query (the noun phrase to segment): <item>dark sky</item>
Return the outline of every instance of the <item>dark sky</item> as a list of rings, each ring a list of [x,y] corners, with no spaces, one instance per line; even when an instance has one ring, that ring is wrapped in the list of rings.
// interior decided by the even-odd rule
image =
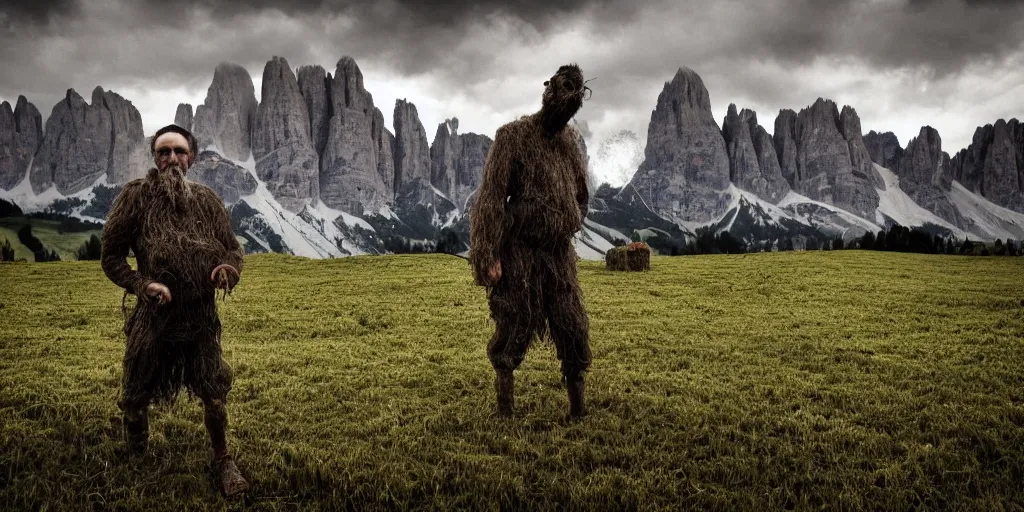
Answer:
[[[532,0],[511,6],[495,1],[408,2],[404,1],[192,1],[65,0],[6,2],[0,8],[0,98],[12,102],[22,93],[47,116],[69,87],[86,97],[97,84],[126,96],[141,110],[147,134],[172,121],[177,102],[202,103],[217,63],[225,60],[246,66],[253,77],[258,97],[263,67],[274,55],[284,56],[292,67],[318,63],[332,72],[340,56],[353,56],[362,69],[367,87],[390,123],[395,98],[406,98],[416,104],[430,139],[445,117],[459,117],[461,130],[492,134],[500,124],[538,108],[543,81],[563,63],[578,62],[591,82],[594,94],[577,117],[593,131],[592,145],[621,129],[634,130],[644,139],[658,93],[680,66],[690,67],[702,77],[709,90],[715,117],[720,124],[730,102],[758,112],[760,122],[772,133],[779,108],[803,109],[821,96],[855,107],[865,130],[894,131],[903,145],[926,124],[937,127],[950,154],[967,145],[976,127],[1003,118],[1024,118],[1024,1],[903,0],[714,2],[606,0],[559,2]]]

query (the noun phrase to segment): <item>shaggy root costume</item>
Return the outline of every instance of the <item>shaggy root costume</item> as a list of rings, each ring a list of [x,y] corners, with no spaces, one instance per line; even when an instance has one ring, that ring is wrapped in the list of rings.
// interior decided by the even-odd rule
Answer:
[[[512,414],[514,401],[513,371],[520,365],[535,335],[542,337],[548,332],[555,345],[568,391],[571,416],[584,416],[584,374],[591,362],[588,334],[588,320],[577,279],[577,265],[572,236],[581,229],[589,201],[585,162],[577,141],[578,133],[567,123],[581,106],[586,88],[581,70],[575,65],[562,66],[545,85],[541,111],[500,127],[487,157],[478,199],[471,214],[471,259],[477,284],[488,287],[489,307],[497,328],[488,346],[489,358],[496,372],[496,389],[499,412],[504,415]],[[501,276],[495,283],[490,280],[489,270],[500,262]]]
[[[145,451],[148,438],[148,406],[152,403],[173,402],[182,388],[203,400],[205,411],[205,424],[211,438],[215,465],[226,491],[240,492],[247,486],[228,452],[226,436],[227,420],[226,401],[232,382],[232,370],[221,354],[221,327],[216,307],[216,289],[210,273],[219,265],[228,264],[241,273],[244,255],[233,233],[228,215],[221,199],[208,187],[185,180],[183,174],[174,178],[170,172],[151,168],[146,177],[128,182],[112,205],[102,235],[102,268],[111,281],[137,297],[136,305],[124,325],[127,343],[123,366],[123,393],[118,405],[122,409],[129,448],[137,454]],[[145,294],[147,287],[154,282],[165,285],[171,293],[171,301],[161,306]],[[157,132],[153,142],[164,133],[171,131],[186,135],[193,156],[196,140],[186,131],[173,125]],[[126,260],[130,248],[137,259],[138,270],[132,270]],[[228,290],[238,283],[239,274],[228,272]]]

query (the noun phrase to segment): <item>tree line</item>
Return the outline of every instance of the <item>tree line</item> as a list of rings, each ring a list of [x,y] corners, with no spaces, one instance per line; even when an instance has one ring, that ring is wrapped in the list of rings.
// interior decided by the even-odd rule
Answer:
[[[32,252],[34,261],[39,262],[61,261],[61,257],[56,250],[46,248],[42,242],[32,232],[32,224],[25,224],[17,231],[18,241]],[[76,252],[77,260],[99,260],[101,255],[101,239],[96,234],[92,234],[89,239],[82,244]],[[0,261],[7,262],[15,262],[15,251],[9,239],[5,237],[0,245]]]
[[[731,254],[784,251],[805,250],[843,250],[852,249],[933,254],[988,256],[1024,256],[1024,248],[1019,241],[1011,239],[1004,241],[1000,239],[991,244],[967,238],[962,241],[930,233],[920,229],[896,225],[888,230],[866,233],[860,237],[846,242],[842,237],[828,239],[804,238],[797,244],[791,236],[779,240],[747,243],[728,232],[715,233],[711,228],[699,228],[695,237],[682,246],[673,244],[664,247],[653,239],[646,242],[661,253],[670,255]],[[397,252],[441,252],[454,254],[466,250],[467,246],[453,230],[445,228],[433,248],[410,244],[408,240],[402,240],[402,246],[387,248]],[[47,249],[39,239],[33,235],[31,224],[26,224],[18,230],[18,240],[32,252],[36,262],[59,261],[61,256],[54,250]],[[93,234],[77,249],[76,260],[99,260],[101,253],[101,238]],[[9,240],[5,238],[0,246],[0,261],[14,261],[14,250]]]
[[[771,241],[746,242],[727,231],[719,233],[710,228],[698,228],[695,236],[684,244],[660,244],[653,238],[645,241],[662,254],[673,255],[726,254],[738,254],[762,252],[803,250],[847,250],[851,249],[932,254],[987,256],[1024,256],[1024,248],[1019,241],[1011,239],[1005,241],[998,239],[993,244],[967,238],[961,240],[930,233],[922,229],[895,225],[889,229],[876,232],[866,232],[863,236],[846,241],[842,238],[786,237]],[[635,235],[633,241],[639,241]]]

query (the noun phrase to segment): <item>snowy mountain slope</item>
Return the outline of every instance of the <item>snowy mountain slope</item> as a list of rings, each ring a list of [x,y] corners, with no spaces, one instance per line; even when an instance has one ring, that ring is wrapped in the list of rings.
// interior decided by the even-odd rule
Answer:
[[[876,188],[880,200],[873,219],[866,219],[841,208],[790,191],[777,205],[733,185],[721,193],[730,197],[730,203],[723,215],[708,222],[672,223],[653,213],[638,195],[628,190],[597,191],[590,219],[606,230],[593,228],[594,234],[612,240],[625,233],[641,232],[651,234],[662,232],[689,233],[684,236],[669,236],[670,243],[661,250],[684,243],[694,233],[708,229],[717,234],[727,232],[751,246],[778,241],[785,238],[824,241],[840,237],[848,242],[868,232],[884,231],[894,224],[917,228],[962,240],[966,238],[989,241],[997,239],[1024,239],[1024,215],[998,206],[964,188],[955,181],[948,197],[970,225],[961,228],[939,217],[916,203],[900,186],[900,179],[889,169],[873,164],[885,187]],[[617,233],[613,235],[606,229],[611,229]]]
[[[811,199],[792,190],[776,205],[796,218],[805,220],[808,225],[833,225],[839,227],[844,227],[844,235],[856,230],[877,232],[882,230],[882,227],[841,208]]]
[[[627,187],[621,190],[607,185],[601,185],[590,200],[587,222],[592,232],[610,242],[630,241],[630,235],[636,231],[643,231],[657,235],[648,239],[647,243],[656,250],[666,252],[683,247],[695,237],[693,232],[655,214],[632,187]]]
[[[605,253],[616,245],[588,227],[585,227],[573,237],[576,249],[577,255],[583,259],[588,260],[604,260]]]
[[[98,186],[108,186],[106,174],[101,175],[93,184],[74,194],[65,196],[58,191],[56,186],[52,186],[36,196],[33,192],[29,177],[29,172],[32,162],[30,161],[23,180],[11,190],[4,190],[0,187],[0,199],[17,204],[25,213],[42,211],[49,207],[56,201],[72,199],[79,199],[87,203],[95,197],[94,189]],[[81,205],[76,207],[71,211],[70,216],[82,220],[102,223],[103,219],[81,214],[87,205]]]
[[[287,211],[278,204],[263,182],[259,182],[255,193],[241,197],[240,201],[245,203],[258,212],[262,218],[281,238],[290,253],[299,256],[314,258],[341,257],[343,253],[336,245],[339,240],[335,239],[330,239],[335,233],[322,228],[318,231],[312,223],[300,216]],[[333,222],[325,222],[324,225],[333,227]]]
[[[840,209],[812,201],[798,194],[787,196],[784,204],[776,205],[734,185],[720,192],[731,201],[723,214],[707,222],[674,223],[653,213],[638,195],[612,189],[601,189],[595,196],[587,222],[591,236],[601,236],[610,243],[630,240],[624,233],[639,233],[658,253],[670,253],[681,248],[696,238],[696,233],[707,229],[718,236],[725,232],[746,243],[749,248],[771,246],[787,238],[797,239],[796,246],[802,247],[806,240],[814,239],[820,242],[839,236],[849,239],[860,236],[868,230],[879,230],[878,226]]]
[[[587,217],[584,220],[585,227],[592,231],[594,235],[601,237],[610,243],[616,242],[624,244],[629,242],[631,238],[620,231],[604,226]]]
[[[968,223],[961,229],[916,204],[899,186],[899,178],[885,167],[875,166],[886,187],[876,189],[881,197],[874,219],[865,219],[842,209],[791,191],[776,205],[734,185],[720,193],[731,202],[723,215],[705,223],[674,223],[655,214],[634,190],[622,190],[604,184],[594,192],[583,230],[573,237],[579,257],[590,260],[602,260],[606,251],[639,235],[662,255],[684,247],[705,230],[717,234],[727,232],[751,248],[774,247],[789,238],[798,248],[814,239],[821,242],[840,236],[849,241],[868,231],[879,232],[896,223],[909,227],[921,227],[962,240],[1024,239],[1024,215],[993,204],[954,181],[948,197]],[[423,190],[416,202],[400,201],[394,206],[356,215],[330,208],[317,199],[297,214],[285,209],[257,176],[252,156],[247,161],[227,160],[244,169],[257,183],[255,191],[228,205],[236,235],[246,241],[248,252],[283,252],[311,258],[325,258],[393,252],[432,251],[443,228],[454,233],[462,243],[460,251],[468,245],[468,218],[458,211],[443,192],[431,186]],[[0,198],[17,204],[26,213],[45,210],[58,204],[66,215],[101,223],[106,209],[117,190],[102,175],[90,187],[66,197],[52,187],[38,195],[33,194],[27,172],[23,181],[10,191],[0,190]],[[68,200],[79,200],[84,203],[69,207]]]
[[[349,227],[359,227],[370,231],[374,231],[373,227],[363,219],[355,216],[343,211],[330,208],[320,201],[316,201],[315,211],[325,218],[329,219],[333,222],[340,218],[343,223]]]
[[[728,192],[735,197],[730,209],[738,207],[743,199],[751,204],[757,204],[764,212],[766,216],[758,220],[762,223],[768,222],[779,223],[785,218],[807,226],[814,226],[813,220],[801,218],[796,209],[791,209],[786,207],[804,203],[815,203],[809,199],[792,191],[777,205],[765,200],[750,192],[741,189],[731,184]],[[850,224],[861,222],[867,224],[857,217],[851,214],[846,214],[851,217]],[[840,216],[842,210],[828,206]],[[817,203],[820,206],[825,206],[824,203]]]
[[[948,230],[950,234],[959,239],[964,239],[967,235],[964,231],[915,203],[899,186],[899,178],[890,170],[877,164],[873,164],[876,171],[884,179],[885,190],[876,188],[879,195],[879,205],[876,212],[876,222],[885,226],[887,218],[905,227],[922,227],[932,225]]]
[[[247,161],[230,160],[248,171],[257,182],[256,191],[252,194],[240,197],[239,202],[243,202],[257,212],[264,223],[279,236],[289,252],[295,255],[313,258],[330,258],[351,255],[365,254],[369,252],[345,235],[335,222],[340,218],[342,226],[357,227],[373,232],[373,228],[365,220],[338,210],[331,209],[318,200],[313,207],[308,206],[297,214],[290,212],[281,205],[268,190],[265,183],[256,176],[254,159],[251,155]]]
[[[725,192],[731,195],[733,199],[725,213],[717,219],[699,226],[691,226],[696,231],[707,229],[717,235],[727,232],[733,237],[746,243],[749,248],[772,245],[786,238],[815,239],[822,241],[833,236],[832,232],[845,232],[846,226],[816,225],[809,221],[796,216],[791,212],[763,199],[752,193],[731,185]]]
[[[1019,213],[999,206],[967,189],[959,182],[953,181],[949,197],[951,201],[964,217],[974,223],[968,231],[977,238],[990,240],[995,239],[1005,239],[1024,240],[1024,214]]]
[[[343,226],[356,226],[372,232],[373,228],[363,219],[338,211],[329,209],[318,203],[316,208],[307,208],[298,214],[288,211],[276,200],[256,174],[254,160],[251,155],[247,161],[225,159],[245,169],[258,183],[255,192],[241,197],[238,202],[228,205],[237,236],[254,244],[248,250],[259,252],[280,251],[313,258],[324,258],[368,253],[363,247],[356,243],[335,224],[335,220],[340,218]],[[39,195],[33,194],[27,171],[25,177],[14,189],[7,191],[0,189],[0,198],[16,204],[26,213],[44,211],[58,201],[77,199],[85,202],[66,212],[70,216],[103,224],[104,219],[82,214],[96,196],[96,191],[104,187],[112,199],[114,186],[107,183],[105,174],[98,178],[93,184],[79,192],[66,196],[51,187]],[[210,146],[210,150],[220,153],[216,146]]]

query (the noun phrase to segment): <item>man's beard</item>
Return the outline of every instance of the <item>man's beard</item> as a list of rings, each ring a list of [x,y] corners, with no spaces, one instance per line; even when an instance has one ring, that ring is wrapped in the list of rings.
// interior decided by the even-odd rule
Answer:
[[[542,103],[541,116],[544,127],[547,132],[552,134],[556,133],[569,123],[569,122],[582,106],[582,96],[574,94],[562,94],[554,93],[551,98],[545,97]]]
[[[193,193],[191,188],[185,178],[186,168],[180,164],[174,163],[157,173],[157,189],[159,193],[169,201],[174,208],[178,209],[182,209],[188,206],[191,202],[193,198]]]

